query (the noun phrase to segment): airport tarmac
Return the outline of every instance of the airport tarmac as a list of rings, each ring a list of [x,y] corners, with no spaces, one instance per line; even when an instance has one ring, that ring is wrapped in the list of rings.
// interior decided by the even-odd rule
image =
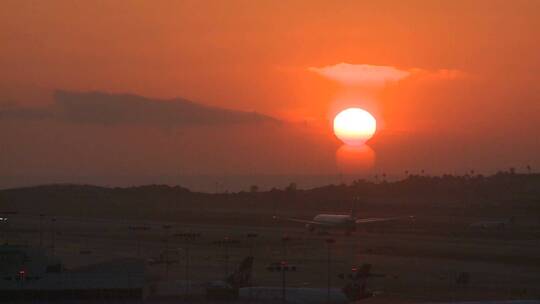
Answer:
[[[20,243],[48,248],[49,252],[62,258],[67,267],[74,267],[120,257],[156,258],[166,249],[178,249],[178,263],[147,265],[149,282],[164,280],[187,280],[201,283],[222,278],[236,267],[240,260],[251,253],[255,256],[254,283],[260,286],[281,286],[281,273],[267,270],[267,266],[274,262],[286,261],[298,269],[286,274],[287,286],[326,288],[328,278],[328,259],[330,251],[331,286],[342,287],[345,283],[337,275],[350,273],[351,267],[363,263],[373,263],[373,272],[386,275],[370,279],[369,287],[378,292],[378,297],[364,301],[370,303],[415,303],[419,302],[488,299],[540,298],[540,239],[478,238],[411,233],[400,229],[367,232],[362,229],[351,236],[340,234],[320,235],[308,233],[302,226],[276,224],[255,227],[251,226],[209,223],[196,225],[176,222],[138,221],[57,217],[52,222],[51,217],[38,217],[13,216],[10,220],[9,229],[5,230],[3,237],[11,243]],[[456,282],[459,275],[465,272],[469,274],[470,282],[464,286]],[[336,242],[328,249],[327,238],[333,238]],[[189,253],[189,262],[186,264],[186,248]],[[282,237],[287,235],[288,241],[284,242]]]

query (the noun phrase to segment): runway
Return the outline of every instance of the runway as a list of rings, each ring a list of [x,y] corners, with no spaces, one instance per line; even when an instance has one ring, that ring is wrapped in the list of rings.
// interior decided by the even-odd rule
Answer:
[[[10,220],[9,228],[4,230],[4,238],[10,242],[44,247],[52,254],[60,257],[69,268],[120,257],[139,257],[145,259],[155,258],[166,249],[177,249],[179,253],[178,263],[168,264],[147,265],[149,282],[168,280],[189,280],[195,282],[206,282],[222,278],[236,267],[240,260],[251,253],[255,256],[254,281],[258,286],[278,286],[282,283],[279,273],[268,271],[266,266],[284,260],[297,267],[297,271],[287,273],[287,285],[299,287],[325,287],[328,279],[328,248],[325,240],[332,237],[336,242],[330,247],[331,283],[333,287],[341,287],[344,283],[337,275],[350,273],[352,266],[367,263],[373,264],[373,272],[385,274],[384,277],[370,279],[369,287],[380,292],[380,297],[365,302],[381,303],[386,299],[395,303],[401,301],[441,301],[469,299],[502,299],[540,296],[540,241],[536,239],[514,239],[447,237],[428,234],[412,234],[405,230],[396,229],[389,232],[373,232],[359,231],[351,236],[341,234],[321,235],[307,233],[302,226],[281,225],[251,226],[212,223],[190,224],[179,222],[135,221],[107,219],[84,219],[69,217],[55,217],[23,216],[12,216]],[[456,279],[461,272],[469,272],[471,280],[467,287],[456,285]],[[189,248],[189,264],[186,272],[186,248]],[[196,235],[187,241],[186,235]],[[287,236],[289,241],[283,242],[283,236]]]

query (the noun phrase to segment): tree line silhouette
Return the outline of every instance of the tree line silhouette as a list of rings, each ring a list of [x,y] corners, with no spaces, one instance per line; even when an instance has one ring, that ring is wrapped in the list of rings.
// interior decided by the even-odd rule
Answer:
[[[348,184],[334,184],[308,189],[301,189],[294,181],[283,189],[275,188],[263,191],[256,185],[249,186],[245,191],[213,193],[194,192],[180,186],[152,185],[122,188],[117,187],[111,188],[86,185],[60,184],[0,190],[0,212],[13,211],[30,214],[46,214],[93,217],[164,219],[196,219],[204,216],[209,217],[221,218],[225,216],[238,217],[256,214],[264,215],[275,214],[313,214],[326,211],[347,213],[353,208],[365,214],[426,214],[499,215],[540,214],[540,173],[517,174],[513,169],[488,176],[472,172],[462,175],[452,175],[432,176],[411,174],[402,180],[390,181],[383,179],[372,181],[360,179]]]

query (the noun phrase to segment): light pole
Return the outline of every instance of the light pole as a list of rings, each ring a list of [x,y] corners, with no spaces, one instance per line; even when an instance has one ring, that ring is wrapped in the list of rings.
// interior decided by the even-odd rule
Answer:
[[[329,237],[326,241],[328,250],[327,261],[328,270],[327,275],[327,303],[330,303],[330,299],[331,279],[331,247],[335,242],[335,240],[330,238]]]
[[[225,237],[224,243],[225,253],[225,274],[228,275],[229,273],[229,249],[230,241],[231,241],[229,237]]]
[[[177,233],[172,236],[182,238],[184,242],[185,252],[185,278],[186,282],[185,287],[185,294],[187,298],[190,288],[190,248],[189,246],[191,241],[202,236],[201,235],[200,233],[195,233],[189,232],[191,233]]]
[[[287,243],[290,239],[286,236],[282,238],[283,250],[283,260],[278,263],[274,263],[270,264],[271,265],[267,267],[267,270],[271,272],[275,271],[280,273],[281,274],[282,286],[282,302],[286,302],[286,272],[290,271],[295,272],[298,268],[294,265],[289,265],[288,261],[286,259],[286,249]]]
[[[56,234],[55,227],[56,218],[52,218],[51,221],[51,233],[52,231],[51,240],[51,248],[52,254],[54,257],[55,251],[55,238]]]
[[[251,240],[250,245],[250,257],[254,258],[254,246],[255,240],[258,236],[258,234],[254,233],[248,233],[246,236],[247,238]],[[252,297],[252,288],[251,288],[253,284],[252,285],[253,279],[253,272],[251,276],[249,279],[248,285],[249,289],[249,297],[250,301]]]
[[[168,280],[169,274],[169,231],[172,226],[173,225],[166,224],[164,225],[163,226],[163,230],[164,229],[166,233],[165,238],[165,247],[164,251],[165,257],[165,265],[166,277]]]
[[[280,273],[281,274],[282,284],[282,302],[286,302],[286,278],[285,273],[291,271],[297,271],[296,266],[292,265],[289,265],[287,261],[281,261],[278,263],[272,263],[269,267],[268,265],[267,270],[271,272],[275,271]]]
[[[215,244],[219,246],[224,248],[225,252],[225,275],[227,276],[229,273],[229,246],[232,244],[236,244],[240,242],[237,240],[232,240],[227,236],[222,239],[222,240],[212,242]]]
[[[42,248],[43,248],[43,220],[44,214],[39,214],[39,247]]]
[[[258,236],[258,234],[254,233],[248,233],[246,236],[247,238],[251,240],[250,243],[250,256],[253,257],[254,255],[254,250],[255,240]]]
[[[9,239],[8,232],[10,232],[8,225],[9,220],[11,220],[5,215],[15,215],[19,213],[16,211],[2,211],[4,212],[0,212],[1,215],[2,213],[1,222],[2,220],[2,224],[0,228],[2,233],[2,238],[4,239],[4,243],[9,243]]]
[[[151,228],[147,226],[129,226],[128,229],[134,232],[135,235],[137,239],[137,256],[140,257],[141,255],[141,237],[140,232],[149,230]]]
[[[290,240],[289,236],[284,236],[283,238],[282,236],[283,255],[283,259],[281,263],[282,279],[282,300],[285,304],[286,300],[286,267],[288,263],[287,260],[287,245]]]

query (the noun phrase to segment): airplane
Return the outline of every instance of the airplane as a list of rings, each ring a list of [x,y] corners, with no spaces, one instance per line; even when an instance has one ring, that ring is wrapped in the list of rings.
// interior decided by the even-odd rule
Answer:
[[[306,229],[310,232],[328,232],[328,230],[337,230],[344,231],[348,235],[355,231],[357,225],[368,224],[372,223],[385,222],[407,219],[414,220],[415,216],[401,216],[382,218],[358,218],[354,215],[354,211],[351,211],[351,213],[347,215],[341,214],[317,214],[312,220],[308,220],[295,218],[282,218],[285,220],[305,224]],[[274,215],[274,219],[279,220],[280,218]]]
[[[500,229],[500,230],[504,229],[513,224],[515,224],[515,219],[516,218],[512,217],[506,220],[489,220],[477,222],[470,224],[468,228],[494,229]]]
[[[364,264],[357,270],[356,266],[353,269],[353,274],[348,275],[349,282],[342,288],[329,288],[281,287],[274,286],[270,287],[244,287],[239,289],[238,297],[242,302],[247,301],[254,301],[258,303],[275,303],[282,302],[285,294],[285,302],[294,304],[299,303],[310,303],[314,304],[323,303],[340,304],[351,303],[375,296],[374,292],[368,290],[366,286],[368,277],[380,276],[384,275],[371,274],[371,264]],[[346,278],[343,275],[339,277]]]

